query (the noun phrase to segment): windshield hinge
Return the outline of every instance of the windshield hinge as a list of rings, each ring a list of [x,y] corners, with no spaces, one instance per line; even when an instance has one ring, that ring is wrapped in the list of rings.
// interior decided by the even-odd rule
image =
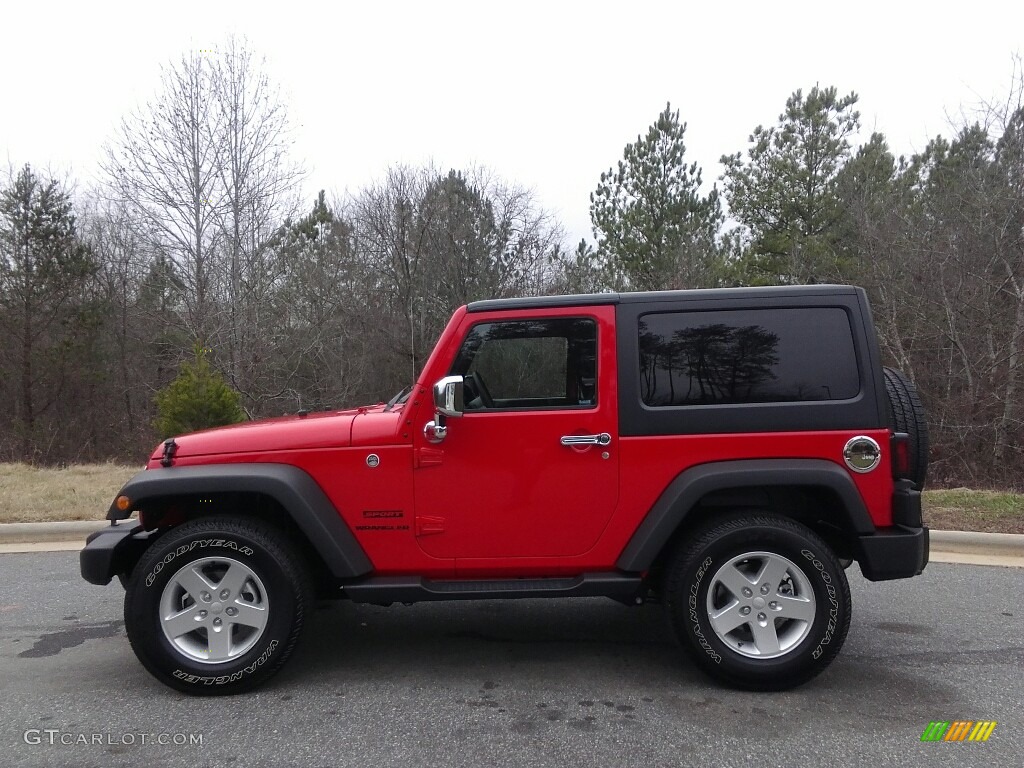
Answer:
[[[173,458],[178,446],[172,437],[164,442],[164,449],[161,464],[164,467],[170,467],[173,463]]]

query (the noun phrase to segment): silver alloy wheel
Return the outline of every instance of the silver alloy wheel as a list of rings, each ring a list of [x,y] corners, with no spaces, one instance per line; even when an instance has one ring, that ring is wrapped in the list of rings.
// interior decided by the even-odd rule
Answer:
[[[205,663],[220,663],[234,659],[251,649],[259,640],[265,630],[269,613],[269,603],[266,591],[260,579],[252,569],[238,561],[227,557],[209,557],[192,562],[178,570],[164,587],[160,602],[160,621],[165,637],[179,652],[190,660]]]
[[[720,567],[711,580],[706,602],[711,627],[721,641],[738,653],[749,658],[764,659],[780,657],[795,650],[808,635],[816,614],[816,601],[810,581],[801,569],[788,559],[775,553],[757,551],[741,554]]]

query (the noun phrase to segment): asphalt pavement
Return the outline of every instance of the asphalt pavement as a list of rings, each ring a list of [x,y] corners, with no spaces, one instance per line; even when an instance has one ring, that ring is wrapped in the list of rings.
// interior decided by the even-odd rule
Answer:
[[[74,552],[0,554],[0,763],[12,766],[513,766],[800,766],[873,765],[1021,766],[1024,754],[1024,569],[934,563],[917,579],[871,584],[850,569],[855,608],[850,635],[839,658],[821,677],[792,692],[763,694],[732,691],[711,682],[694,669],[673,643],[659,605],[627,608],[603,599],[423,604],[385,608],[341,603],[317,612],[296,655],[272,682],[252,694],[226,698],[192,698],[165,688],[143,671],[124,636],[120,586],[95,587],[80,580]],[[995,720],[998,724],[986,743],[921,742],[922,731],[935,720]]]

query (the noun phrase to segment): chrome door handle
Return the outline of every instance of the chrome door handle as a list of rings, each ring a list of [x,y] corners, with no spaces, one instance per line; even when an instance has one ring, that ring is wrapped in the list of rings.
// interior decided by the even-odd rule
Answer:
[[[561,445],[566,446],[576,446],[593,445],[606,446],[611,443],[611,435],[606,432],[595,435],[573,435],[561,436],[560,441]]]

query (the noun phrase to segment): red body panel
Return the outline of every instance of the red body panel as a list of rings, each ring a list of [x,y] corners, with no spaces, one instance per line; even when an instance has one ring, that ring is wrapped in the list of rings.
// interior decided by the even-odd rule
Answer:
[[[408,429],[402,430],[405,434],[399,435],[403,422],[403,415],[401,409],[383,413],[381,408],[366,410],[355,417],[352,423],[351,438],[351,446],[365,446],[384,445],[400,442],[409,443]]]
[[[595,321],[598,329],[597,404],[592,408],[475,413],[448,420],[448,437],[438,446],[427,443],[422,433],[423,424],[434,416],[431,404],[419,405],[412,417],[415,445],[429,460],[417,462],[415,481],[417,516],[429,519],[417,536],[424,551],[439,557],[455,557],[460,575],[500,575],[558,571],[562,558],[583,554],[595,545],[615,510],[618,497],[617,384],[615,365],[614,308],[606,306],[516,312],[516,319],[588,316]],[[608,431],[613,441],[609,448],[561,446],[559,439],[566,435],[597,434]],[[461,319],[457,340],[463,338],[473,325],[510,317],[507,312],[470,314]],[[446,375],[459,346],[452,344],[447,355],[432,361],[426,372],[426,382]]]
[[[408,445],[379,445],[356,448],[287,451],[239,452],[217,456],[215,462],[205,456],[176,458],[174,466],[192,466],[216,463],[283,463],[301,468],[315,480],[335,506],[344,522],[356,537],[374,566],[374,572],[381,575],[415,572],[425,576],[442,577],[454,575],[454,561],[434,558],[422,551],[413,534],[412,448]],[[378,457],[377,467],[369,467],[367,457],[372,453]],[[150,462],[151,469],[160,466],[158,459]]]
[[[223,455],[240,451],[251,452],[316,449],[348,446],[351,441],[351,429],[354,411],[313,413],[306,416],[289,416],[250,422],[193,433],[175,438],[175,459],[200,456],[217,456],[210,463],[221,461]],[[159,461],[163,453],[163,446],[159,445],[151,456],[151,461]]]

